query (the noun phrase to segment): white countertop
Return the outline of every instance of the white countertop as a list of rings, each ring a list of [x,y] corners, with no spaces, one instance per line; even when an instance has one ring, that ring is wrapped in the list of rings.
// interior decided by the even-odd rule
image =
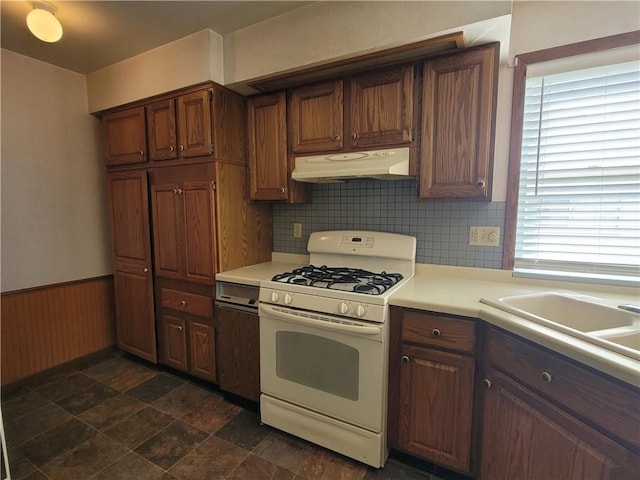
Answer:
[[[509,331],[633,385],[640,387],[640,361],[625,356],[479,302],[481,298],[498,298],[503,296],[552,291],[563,291],[589,295],[609,300],[617,304],[629,303],[639,304],[639,290],[631,288],[513,278],[510,271],[420,264],[416,266],[416,276],[408,282],[389,299],[391,305],[482,319],[487,322]],[[308,264],[308,256],[273,253],[273,261],[217,274],[215,280],[258,286],[261,280],[271,279],[275,275]]]

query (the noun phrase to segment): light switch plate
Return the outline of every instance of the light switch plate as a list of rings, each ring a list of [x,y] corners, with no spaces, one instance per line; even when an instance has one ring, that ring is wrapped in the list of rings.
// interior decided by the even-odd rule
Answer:
[[[300,238],[302,235],[302,224],[300,223],[293,223],[293,237],[298,238]]]

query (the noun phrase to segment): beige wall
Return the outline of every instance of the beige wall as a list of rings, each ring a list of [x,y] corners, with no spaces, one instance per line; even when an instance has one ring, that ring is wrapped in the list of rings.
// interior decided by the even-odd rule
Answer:
[[[224,84],[224,74],[222,58],[222,37],[211,30],[206,29],[196,33],[91,73],[87,77],[88,103],[90,112],[96,112],[184,87],[208,81]]]
[[[109,233],[107,223],[105,181],[100,121],[88,114],[85,76],[2,49],[0,53],[1,71],[1,227],[1,287],[2,292],[30,287],[104,275],[111,272],[108,244]]]

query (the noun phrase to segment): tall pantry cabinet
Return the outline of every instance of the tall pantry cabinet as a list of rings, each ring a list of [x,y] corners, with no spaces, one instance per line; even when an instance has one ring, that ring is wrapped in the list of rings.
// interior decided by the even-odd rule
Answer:
[[[212,382],[217,382],[216,327],[213,305],[216,273],[270,260],[272,248],[271,206],[253,204],[249,201],[245,152],[246,107],[244,98],[212,83],[158,96],[107,112],[103,115],[111,227],[118,347],[151,362],[157,362]]]

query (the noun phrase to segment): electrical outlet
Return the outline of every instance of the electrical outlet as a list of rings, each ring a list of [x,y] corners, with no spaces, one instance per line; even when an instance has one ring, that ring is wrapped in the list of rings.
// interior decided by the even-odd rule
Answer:
[[[300,238],[302,235],[302,224],[300,223],[293,223],[293,237],[298,238]]]
[[[486,246],[499,246],[500,236],[500,227],[486,227],[472,226],[470,228],[469,245]]]

